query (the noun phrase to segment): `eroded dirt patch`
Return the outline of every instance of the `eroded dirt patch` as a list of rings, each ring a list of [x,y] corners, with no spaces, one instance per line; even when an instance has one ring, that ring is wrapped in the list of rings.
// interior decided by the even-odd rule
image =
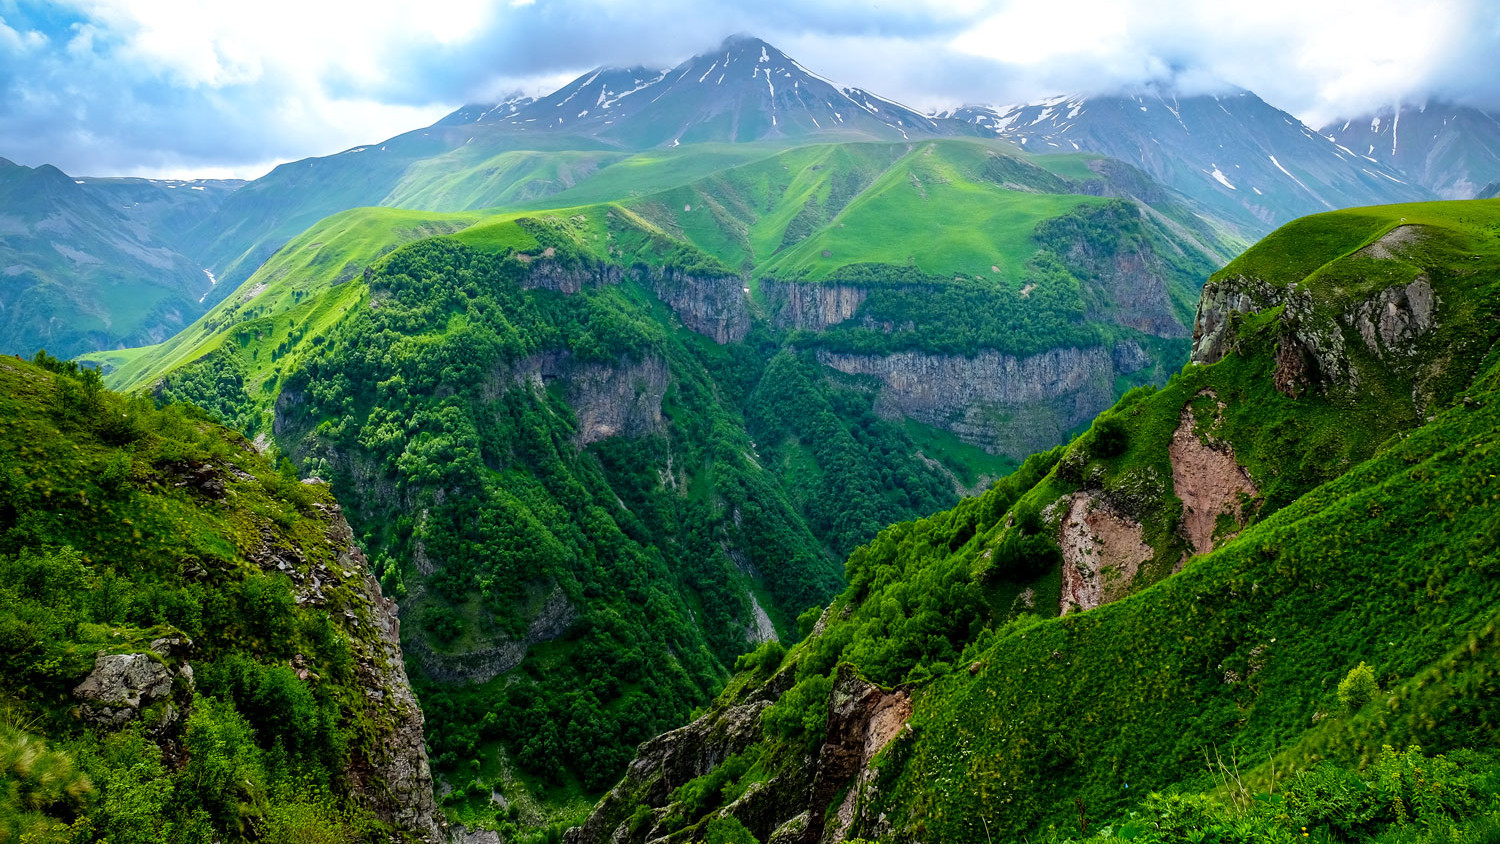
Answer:
[[[1196,431],[1193,413],[1190,405],[1183,409],[1179,426],[1174,433],[1169,448],[1175,494],[1183,502],[1182,529],[1194,553],[1203,554],[1213,549],[1215,529],[1221,514],[1228,514],[1240,525],[1244,524],[1246,514],[1242,512],[1241,497],[1254,498],[1259,492],[1244,470],[1237,464],[1231,445],[1213,441],[1205,442]]]
[[[1420,226],[1409,224],[1396,226],[1377,240],[1356,253],[1356,257],[1363,257],[1381,260],[1390,260],[1396,258],[1408,248],[1423,239],[1424,233]]]
[[[1142,526],[1137,522],[1115,511],[1095,496],[1077,492],[1069,498],[1059,538],[1063,556],[1063,580],[1060,614],[1091,609],[1125,596],[1141,565],[1155,557],[1155,551],[1144,541]]]

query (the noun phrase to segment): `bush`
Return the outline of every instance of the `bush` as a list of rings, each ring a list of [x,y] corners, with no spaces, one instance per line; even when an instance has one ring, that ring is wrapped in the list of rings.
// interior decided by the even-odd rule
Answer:
[[[1095,435],[1091,455],[1098,458],[1110,458],[1123,454],[1128,445],[1128,432],[1123,421],[1117,415],[1103,415],[1094,424]]]
[[[1337,694],[1340,701],[1351,713],[1360,710],[1378,694],[1380,690],[1372,669],[1362,661],[1354,667],[1338,685]]]
[[[773,639],[764,642],[753,651],[739,656],[736,660],[735,669],[738,672],[754,669],[760,676],[769,676],[779,668],[787,650],[779,641]]]

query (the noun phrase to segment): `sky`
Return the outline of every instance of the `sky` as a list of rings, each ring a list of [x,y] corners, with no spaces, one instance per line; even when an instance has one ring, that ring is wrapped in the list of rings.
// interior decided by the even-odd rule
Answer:
[[[821,75],[924,109],[1023,102],[1061,93],[1108,93],[1165,81],[1186,92],[1243,86],[1315,127],[1396,102],[1442,98],[1495,109],[1500,103],[1500,0],[880,0],[740,0],[363,0],[353,3],[312,0],[0,0],[0,156],[33,167],[48,162],[73,175],[254,178],[281,162],[331,153],[424,126],[465,103],[494,101],[511,92],[545,93],[597,65],[670,66],[737,33],[757,34]]]

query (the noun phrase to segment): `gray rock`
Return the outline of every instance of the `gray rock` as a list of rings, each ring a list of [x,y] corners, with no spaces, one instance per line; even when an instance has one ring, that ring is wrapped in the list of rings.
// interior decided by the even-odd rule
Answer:
[[[1090,419],[1114,402],[1115,353],[1103,347],[1079,348],[1068,347],[1020,358],[985,349],[971,358],[904,351],[887,355],[863,355],[818,351],[818,361],[845,374],[874,376],[882,382],[875,411],[886,418],[907,418],[951,431],[964,441],[994,453],[1020,458],[1063,441],[1068,432]],[[1140,369],[1138,355],[1127,349],[1120,353],[1124,363]]]
[[[120,726],[136,717],[141,709],[169,696],[172,690],[174,673],[157,655],[145,653],[123,654],[100,654],[96,656],[95,667],[85,680],[74,689],[73,695],[85,703],[80,709],[81,717],[93,723],[108,726]]]
[[[655,295],[670,307],[688,329],[708,337],[720,344],[739,342],[748,334],[751,324],[751,316],[743,280],[738,276],[715,277],[683,274],[675,270],[652,270],[648,280]]]
[[[854,316],[869,294],[867,289],[846,284],[781,282],[767,279],[761,283],[773,325],[780,328],[820,331],[848,320]]]

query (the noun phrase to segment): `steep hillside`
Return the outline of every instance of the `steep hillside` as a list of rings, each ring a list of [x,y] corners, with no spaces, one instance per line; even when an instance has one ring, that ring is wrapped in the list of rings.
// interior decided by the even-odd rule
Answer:
[[[1171,92],[1150,92],[1132,96],[1058,97],[1032,104],[1000,108],[968,107],[950,115],[1017,142],[1031,151],[1081,151],[1109,156],[1135,166],[1240,227],[1245,235],[1254,237],[1296,217],[1329,209],[1432,198],[1432,194],[1395,170],[1344,149],[1246,90],[1226,94],[1181,96]]]
[[[868,391],[829,382],[807,356],[755,339],[741,281],[709,257],[675,241],[623,208],[598,207],[545,217],[501,216],[448,236],[420,240],[348,273],[344,260],[413,222],[405,215],[370,208],[334,220],[269,266],[263,291],[221,315],[230,321],[177,350],[142,353],[177,369],[154,386],[158,396],[192,400],[281,447],[309,474],[330,478],[389,590],[405,598],[406,635],[439,769],[454,787],[448,808],[461,820],[493,826],[507,817],[488,800],[491,786],[538,825],[618,776],[636,741],[681,720],[720,686],[737,654],[770,637],[794,635],[797,614],[828,599],[842,584],[830,549],[841,556],[887,523],[952,505],[956,480],[992,459],[935,441],[957,472],[925,457],[904,427],[874,416]],[[775,442],[779,462],[771,465],[755,443]],[[330,248],[340,257],[319,264],[308,256]]]
[[[29,355],[43,347],[65,358],[94,349],[161,342],[203,313],[202,298],[214,289],[211,277],[181,252],[175,235],[186,216],[210,214],[233,186],[219,183],[169,183],[128,180],[75,179],[50,166],[31,169],[0,159],[0,334],[0,351]]]
[[[1493,756],[1500,743],[1500,618],[1497,614],[1496,426],[1500,421],[1500,362],[1493,353],[1500,302],[1500,203],[1489,201],[1370,208],[1313,216],[1282,228],[1215,276],[1204,291],[1196,322],[1194,362],[1162,388],[1133,390],[1071,445],[1032,457],[1013,475],[949,512],[892,528],[848,557],[849,585],[790,652],[762,647],[699,720],[643,744],[627,774],[568,841],[693,841],[734,828],[740,840],[787,842],[850,839],[976,841],[1096,837],[1147,840],[1365,840],[1388,829],[1408,840],[1487,840],[1500,821]],[[1451,759],[1381,753],[1415,744]],[[1159,797],[1167,788],[1201,795]]]
[[[317,336],[346,312],[363,293],[362,285],[345,283],[359,280],[373,261],[406,242],[460,230],[480,220],[483,215],[420,213],[394,209],[364,208],[333,215],[310,228],[258,269],[249,280],[190,326],[163,343],[148,347],[96,353],[83,357],[108,369],[111,387],[131,391],[148,385],[165,374],[202,359],[231,340],[249,352],[239,356],[251,383],[258,385],[280,376],[298,358],[283,354],[305,336]],[[253,432],[261,429],[260,418],[240,417],[237,413],[223,417],[241,430]],[[274,396],[267,396],[253,413],[268,412]]]
[[[1482,198],[1483,188],[1500,178],[1500,118],[1474,108],[1436,101],[1416,105],[1402,104],[1348,120],[1340,120],[1319,131],[1355,153],[1390,166],[1444,199]]]
[[[206,420],[197,409],[117,396],[102,389],[97,374],[43,357],[40,367],[7,357],[0,360],[0,674],[0,841],[114,842],[440,840],[423,735],[423,720],[403,668],[395,606],[383,595],[327,486],[299,481],[287,465],[278,470],[239,435]]]

